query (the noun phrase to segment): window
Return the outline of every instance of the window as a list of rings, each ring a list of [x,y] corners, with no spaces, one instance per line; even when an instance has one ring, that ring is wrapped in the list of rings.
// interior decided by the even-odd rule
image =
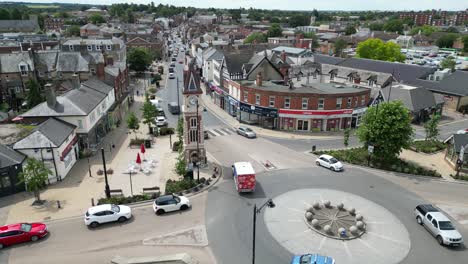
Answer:
[[[435,228],[438,228],[438,224],[435,218],[434,220],[433,218],[432,223]]]
[[[260,105],[260,95],[258,94],[256,94],[256,98],[255,103],[256,105]]]
[[[78,127],[79,129],[83,129],[83,124],[82,120],[78,120]]]
[[[270,96],[269,99],[269,107],[275,107],[275,97],[274,96]]]
[[[317,79],[317,72],[313,72],[313,79]]]
[[[336,109],[341,109],[342,105],[342,98],[337,98],[336,101]]]
[[[74,51],[74,46],[73,45],[69,45],[69,49],[70,51]]]
[[[26,65],[20,65],[20,71],[22,76],[26,76],[28,74],[27,67]]]
[[[189,132],[189,142],[196,142],[198,141],[198,137],[197,134],[198,136],[197,130],[191,129]]]
[[[319,98],[318,101],[318,108],[319,110],[323,110],[324,108],[324,99],[323,98]]]
[[[111,50],[112,48],[112,46],[111,45],[107,45],[106,48],[107,50]]]
[[[88,51],[92,51],[92,45],[87,45],[87,49]]]
[[[197,128],[197,118],[191,118],[190,121],[190,127],[193,128]]]
[[[365,97],[366,99],[365,95],[362,95],[361,98],[361,106],[364,106],[365,104]]]
[[[90,68],[91,73],[94,75],[96,73],[96,69],[94,68]]]
[[[21,87],[20,86],[16,86],[15,88],[15,92],[17,93],[21,93]]]
[[[248,92],[244,91],[243,96],[243,100],[244,102],[248,102]]]
[[[351,108],[352,98],[348,98],[347,101],[347,108]]]
[[[285,98],[284,101],[284,108],[285,108],[289,109],[290,107],[290,100],[292,99],[288,98]]]
[[[330,80],[334,80],[335,75],[336,74],[332,73],[330,75]]]
[[[368,79],[368,84],[369,86],[373,86],[375,82],[373,81],[375,80],[370,79],[369,81]]]
[[[302,98],[302,109],[308,109],[308,98]]]
[[[100,51],[102,47],[101,45],[96,45],[96,50]]]

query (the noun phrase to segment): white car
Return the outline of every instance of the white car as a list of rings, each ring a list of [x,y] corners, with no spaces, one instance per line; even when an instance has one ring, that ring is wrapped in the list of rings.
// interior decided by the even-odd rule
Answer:
[[[463,130],[459,130],[455,133],[458,134],[468,134],[468,129],[461,129]]]
[[[154,212],[158,215],[164,214],[164,213],[173,211],[182,210],[186,210],[190,208],[191,206],[189,199],[183,196],[169,195],[164,195],[155,199],[154,203],[153,204],[153,208]]]
[[[165,117],[163,116],[157,116],[156,119],[156,126],[158,126],[159,127],[168,125],[168,123]]]
[[[169,73],[169,79],[174,79],[175,78],[175,74],[173,73]]]
[[[342,171],[343,169],[343,164],[335,158],[329,155],[323,154],[325,155],[318,156],[320,157],[316,159],[316,163],[318,166],[322,166],[331,170],[336,171]]]
[[[94,228],[104,223],[113,222],[117,221],[122,222],[126,221],[132,217],[131,208],[124,205],[104,204],[89,208],[85,215],[84,221],[86,225]]]
[[[248,138],[256,138],[256,133],[251,129],[247,127],[241,126],[237,128],[237,134],[244,136]]]

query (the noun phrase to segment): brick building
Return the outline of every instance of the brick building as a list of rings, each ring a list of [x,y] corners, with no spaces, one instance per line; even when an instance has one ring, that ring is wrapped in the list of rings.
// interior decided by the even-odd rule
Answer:
[[[55,31],[59,32],[63,29],[64,25],[64,18],[57,18],[49,16],[44,19],[44,27],[46,31]]]

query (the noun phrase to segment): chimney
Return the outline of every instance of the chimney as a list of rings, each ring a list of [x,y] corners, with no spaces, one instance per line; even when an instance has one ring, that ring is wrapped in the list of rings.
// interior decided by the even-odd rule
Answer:
[[[79,89],[80,87],[80,83],[79,76],[77,74],[73,74],[72,77],[71,81],[72,83],[72,89]]]
[[[285,64],[286,60],[286,54],[284,49],[281,53],[281,59]]]
[[[56,99],[55,88],[51,83],[47,83],[44,88],[46,94],[46,98],[47,106],[52,109],[55,108],[56,104]]]
[[[255,83],[257,86],[262,86],[263,82],[263,77],[261,72],[257,73],[257,81],[256,79]]]

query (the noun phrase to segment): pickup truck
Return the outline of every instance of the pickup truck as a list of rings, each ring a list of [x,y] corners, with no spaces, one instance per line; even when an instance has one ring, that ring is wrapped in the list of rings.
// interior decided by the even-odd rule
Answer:
[[[440,245],[459,246],[463,243],[463,239],[461,235],[455,228],[447,217],[436,208],[432,205],[428,204],[423,204],[417,206],[414,211],[417,223],[424,226],[437,240]]]

